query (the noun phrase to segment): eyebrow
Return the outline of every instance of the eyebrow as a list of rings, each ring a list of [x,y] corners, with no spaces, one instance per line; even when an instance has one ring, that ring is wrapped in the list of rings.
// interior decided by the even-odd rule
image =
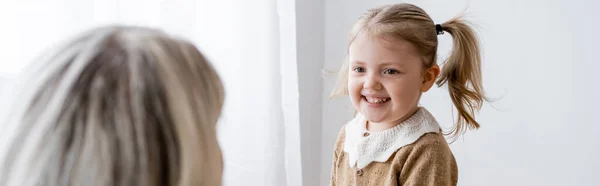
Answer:
[[[389,61],[384,61],[380,63],[379,62],[378,66],[398,66],[403,67],[406,65],[403,63],[401,63]],[[350,63],[356,64],[363,65],[367,62],[355,60]]]
[[[398,66],[402,67],[406,65],[403,63],[393,62],[385,61],[381,63],[378,65],[383,66]]]
[[[362,61],[352,60],[354,61],[350,61],[350,63],[357,64],[361,64],[361,65],[366,63]]]

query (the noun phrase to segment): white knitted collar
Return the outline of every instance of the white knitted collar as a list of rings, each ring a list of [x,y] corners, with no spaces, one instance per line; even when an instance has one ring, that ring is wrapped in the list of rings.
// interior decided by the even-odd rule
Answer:
[[[359,114],[345,126],[345,130],[346,136],[344,146],[344,152],[349,153],[349,165],[352,167],[356,165],[359,169],[363,168],[372,162],[384,162],[388,160],[392,154],[402,147],[411,144],[417,140],[424,134],[434,132],[440,132],[440,126],[430,112],[424,108],[420,108],[417,112],[406,120],[399,124],[389,129],[378,132],[369,132],[366,128],[366,118]]]

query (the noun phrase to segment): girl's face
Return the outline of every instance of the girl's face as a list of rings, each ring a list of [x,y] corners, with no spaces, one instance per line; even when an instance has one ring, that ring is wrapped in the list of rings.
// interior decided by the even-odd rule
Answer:
[[[401,122],[416,110],[422,92],[427,91],[433,84],[433,82],[439,73],[439,67],[435,65],[433,71],[435,76],[432,78],[423,74],[430,74],[431,70],[424,71],[422,57],[413,44],[403,39],[397,39],[390,37],[373,37],[365,34],[361,34],[352,42],[349,48],[349,65],[348,88],[350,98],[353,105],[369,122],[369,128],[378,128],[382,130],[392,127]]]

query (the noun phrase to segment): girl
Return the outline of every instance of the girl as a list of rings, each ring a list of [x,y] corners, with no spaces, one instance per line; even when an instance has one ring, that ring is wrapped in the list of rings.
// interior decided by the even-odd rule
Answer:
[[[458,174],[456,162],[436,120],[426,109],[418,106],[421,95],[432,87],[435,82],[439,87],[447,83],[451,99],[458,112],[458,118],[451,133],[455,136],[462,134],[466,128],[478,128],[479,124],[474,117],[474,112],[479,110],[485,98],[482,88],[480,64],[480,51],[476,37],[472,29],[461,19],[455,18],[437,26],[423,9],[410,4],[395,4],[369,10],[357,21],[350,34],[348,57],[341,70],[340,82],[331,96],[344,94],[349,96],[353,106],[358,112],[355,118],[344,126],[340,132],[335,145],[332,173],[331,185],[370,185],[437,186],[456,185]],[[437,36],[449,32],[454,37],[454,47],[442,70],[436,63],[436,55],[438,43]]]
[[[130,186],[134,185],[155,186],[194,186],[199,185],[216,186],[221,184],[222,162],[220,149],[217,143],[216,125],[224,98],[223,87],[217,74],[199,51],[190,42],[175,38],[157,30],[135,27],[102,27],[87,33],[57,48],[55,52],[38,60],[20,80],[25,83],[13,90],[17,99],[3,110],[1,119],[10,131],[2,130],[9,140],[0,149],[8,151],[0,155],[0,186]]]

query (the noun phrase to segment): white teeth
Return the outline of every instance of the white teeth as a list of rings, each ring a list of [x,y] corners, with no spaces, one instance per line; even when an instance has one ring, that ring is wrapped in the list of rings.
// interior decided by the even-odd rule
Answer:
[[[379,98],[365,97],[367,101],[367,102],[372,103],[382,103],[389,100],[389,98]]]

